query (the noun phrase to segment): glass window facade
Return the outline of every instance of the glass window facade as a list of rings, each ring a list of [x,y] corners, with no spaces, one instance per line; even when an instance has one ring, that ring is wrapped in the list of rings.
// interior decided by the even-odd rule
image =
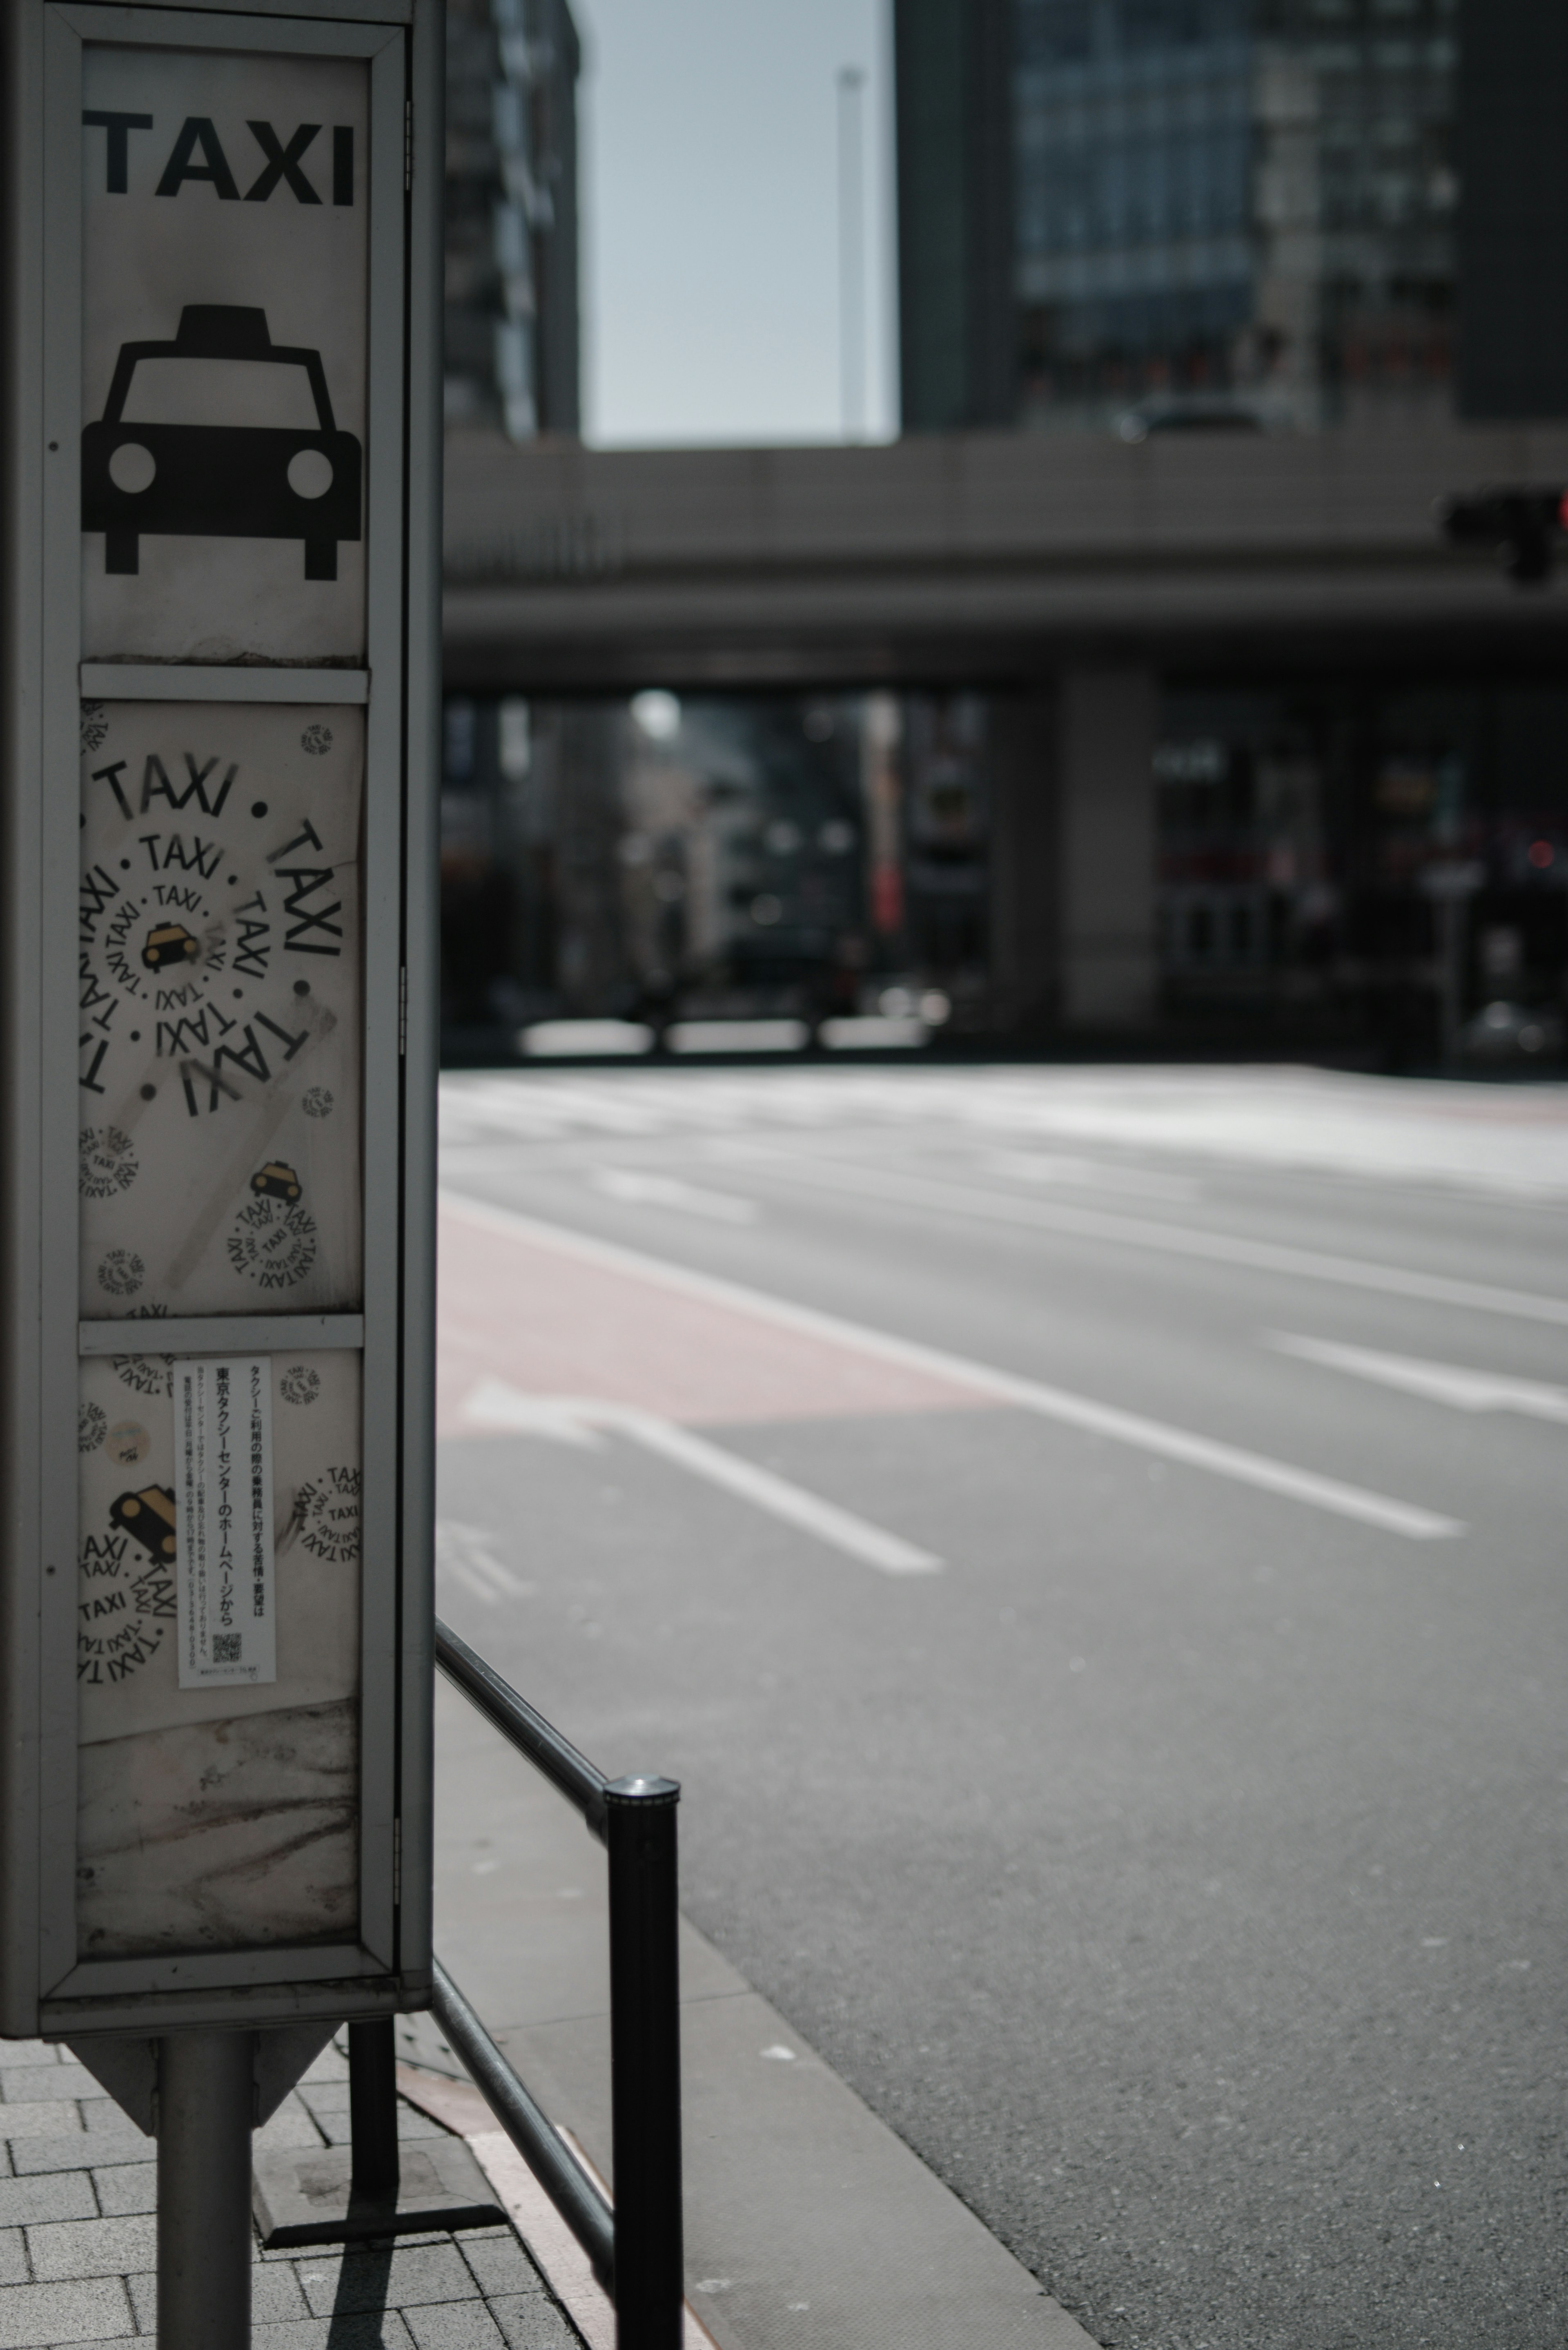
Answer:
[[[1309,427],[1449,402],[1457,185],[1452,156],[1456,68],[1455,0],[1017,0],[1014,78],[1015,269],[1022,419],[1039,425],[1118,423],[1132,434],[1182,426]]]

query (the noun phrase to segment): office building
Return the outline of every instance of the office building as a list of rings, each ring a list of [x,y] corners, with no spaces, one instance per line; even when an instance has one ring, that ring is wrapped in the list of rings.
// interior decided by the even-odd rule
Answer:
[[[1400,419],[1450,400],[1456,283],[1457,0],[897,0],[904,429],[938,430],[966,424],[1297,427]],[[977,202],[984,158],[1011,164],[1011,187]],[[971,381],[948,344],[958,316],[970,318]]]
[[[576,90],[580,67],[579,40],[566,0],[447,0],[445,408],[449,429],[499,428],[514,442],[543,433],[576,434],[579,424],[578,217]]]

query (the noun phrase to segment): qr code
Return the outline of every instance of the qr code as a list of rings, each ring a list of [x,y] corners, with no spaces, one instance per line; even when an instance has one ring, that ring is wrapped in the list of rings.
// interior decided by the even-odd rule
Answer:
[[[241,1633],[216,1633],[213,1639],[213,1661],[217,1665],[239,1663],[242,1659],[243,1638]]]

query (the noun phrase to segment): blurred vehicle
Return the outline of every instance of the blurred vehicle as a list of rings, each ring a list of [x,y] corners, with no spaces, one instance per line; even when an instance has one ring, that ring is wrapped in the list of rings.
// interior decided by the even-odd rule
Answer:
[[[1261,432],[1265,429],[1263,420],[1255,409],[1233,399],[1211,397],[1171,398],[1144,402],[1118,418],[1116,429],[1121,440],[1137,444],[1154,434],[1227,432]]]
[[[1563,1043],[1563,1024],[1555,1013],[1500,999],[1490,1003],[1465,1024],[1460,1033],[1460,1048],[1464,1057],[1472,1063],[1497,1066],[1550,1061],[1561,1055]]]

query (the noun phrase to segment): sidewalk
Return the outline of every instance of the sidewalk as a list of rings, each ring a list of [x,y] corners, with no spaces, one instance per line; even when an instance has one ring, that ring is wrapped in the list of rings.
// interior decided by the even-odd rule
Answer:
[[[706,1939],[682,1919],[680,1949],[686,2260],[690,2308],[721,2350],[1095,2350],[1090,2337]],[[442,1959],[530,2089],[603,2177],[611,2170],[608,2043],[607,1900],[604,1855],[575,1812],[450,1688],[438,1682],[436,1711],[436,1943]],[[461,2074],[429,2015],[399,2019],[400,2053],[405,2063]]]
[[[1094,2350],[1090,2338],[700,1934],[681,1921],[688,2350]],[[606,1893],[602,1854],[574,1813],[450,1690],[437,1688],[437,1946],[524,2078],[602,2177],[610,2171]],[[429,2112],[400,2100],[400,2137],[407,2143],[446,2135],[434,2112],[465,2136],[548,2270],[546,2278],[511,2227],[412,2237],[353,2251],[255,2252],[253,2350],[610,2350],[614,2319],[576,2249],[493,2124],[428,2015],[399,2019],[400,2053]],[[154,2335],[155,2150],[67,2051],[43,2043],[0,2042],[0,2350],[65,2350]],[[256,2146],[316,2147],[348,2139],[347,2056],[330,2046],[255,2138]]]
[[[65,2050],[38,2042],[0,2042],[0,2350],[47,2350],[122,2342],[155,2334],[154,2147]],[[255,2252],[254,2350],[578,2350],[581,2342],[510,2228],[409,2237],[353,2251]],[[348,2139],[347,2059],[330,2046],[256,2137],[257,2146],[320,2146]],[[400,2137],[410,2141],[445,2135],[436,2124],[405,2105],[400,2107]]]

